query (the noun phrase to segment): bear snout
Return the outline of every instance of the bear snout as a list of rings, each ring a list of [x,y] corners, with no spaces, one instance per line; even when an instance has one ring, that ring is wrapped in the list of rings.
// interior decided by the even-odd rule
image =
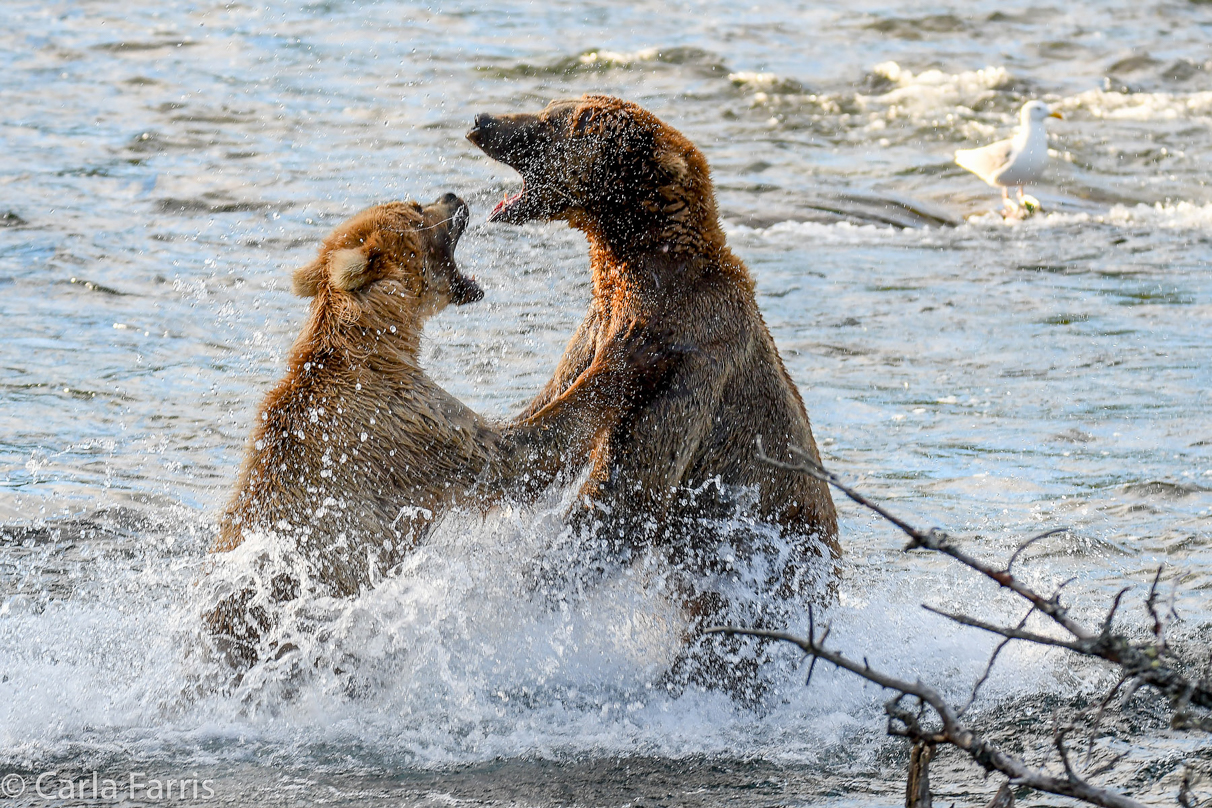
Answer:
[[[450,280],[450,301],[457,306],[477,302],[484,297],[484,292],[475,280],[456,272]]]
[[[497,116],[481,113],[476,115],[473,127],[465,137],[492,158],[520,171],[525,168],[538,157],[537,116],[522,114]]]
[[[457,242],[464,232],[470,219],[470,210],[468,205],[460,198],[452,194],[446,195],[452,197],[455,204],[455,208],[450,218],[450,237],[453,242]]]
[[[486,149],[499,135],[499,119],[487,113],[478,113],[474,119],[472,129],[467,132],[466,137],[479,148]]]
[[[492,116],[486,113],[478,113],[475,117],[473,123],[473,129],[470,135],[489,129],[493,124],[495,120]]]
[[[427,229],[432,229],[444,251],[452,251],[463,233],[470,218],[469,206],[459,197],[452,193],[446,193],[436,201],[422,209]]]
[[[490,142],[494,139],[495,118],[487,113],[480,113],[475,116],[472,127],[466,134],[467,139],[487,154]]]

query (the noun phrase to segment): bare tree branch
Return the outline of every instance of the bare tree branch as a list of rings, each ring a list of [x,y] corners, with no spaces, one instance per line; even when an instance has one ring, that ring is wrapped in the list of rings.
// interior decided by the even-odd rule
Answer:
[[[905,550],[926,549],[942,553],[1016,593],[1072,636],[1073,640],[1061,640],[1026,631],[993,626],[969,617],[932,610],[955,621],[1009,638],[1065,648],[1081,655],[1100,658],[1121,667],[1125,676],[1159,690],[1174,706],[1181,697],[1199,708],[1212,710],[1212,683],[1201,681],[1193,684],[1165,660],[1164,630],[1173,612],[1173,595],[1164,616],[1158,608],[1158,593],[1162,569],[1155,575],[1146,604],[1154,623],[1154,643],[1134,643],[1125,637],[1111,633],[1111,624],[1121,598],[1118,594],[1097,633],[1070,617],[1066,608],[1060,602],[1060,587],[1051,597],[1045,597],[1015,578],[1007,569],[998,569],[959,550],[949,535],[936,528],[923,532],[852,489],[796,446],[790,449],[799,461],[795,463],[784,463],[765,456],[759,439],[757,457],[764,462],[782,468],[796,470],[834,486],[855,502],[877,513],[896,526],[911,539]]]
[[[926,741],[920,740],[913,743],[910,754],[909,770],[906,787],[906,808],[932,808],[932,799],[929,783],[928,767],[936,752],[936,745]]]
[[[833,486],[857,503],[875,512],[897,527],[911,539],[905,550],[926,549],[945,554],[1018,594],[1079,639],[1091,638],[1093,634],[1068,616],[1067,610],[1058,601],[1045,598],[1020,582],[1005,569],[997,569],[968,555],[955,546],[950,536],[936,527],[926,532],[916,528],[849,487],[836,476],[817,463],[805,452],[797,447],[789,447],[801,462],[786,463],[766,457],[759,438],[756,458],[775,467],[799,471]]]
[[[938,743],[957,746],[988,771],[998,770],[1010,779],[989,806],[1013,806],[1012,786],[1024,786],[1102,806],[1140,806],[1129,797],[1091,785],[1074,767],[1065,738],[1074,728],[1057,726],[1052,739],[1065,774],[1062,778],[1029,767],[1023,760],[1005,752],[964,724],[961,719],[990,675],[1001,651],[1013,640],[1066,649],[1079,655],[1101,659],[1119,667],[1121,678],[1100,704],[1091,726],[1085,762],[1088,766],[1093,753],[1094,733],[1111,701],[1122,688],[1121,706],[1128,703],[1139,686],[1149,686],[1167,698],[1173,711],[1172,727],[1212,732],[1212,716],[1192,715],[1192,706],[1212,711],[1212,656],[1197,682],[1179,671],[1166,645],[1166,629],[1175,616],[1177,585],[1163,608],[1159,593],[1163,567],[1156,572],[1144,605],[1152,620],[1152,639],[1143,643],[1114,632],[1114,621],[1128,587],[1117,592],[1097,631],[1074,619],[1061,601],[1061,592],[1074,578],[1064,582],[1047,598],[1011,574],[1015,563],[1026,549],[1042,539],[1068,530],[1060,528],[1036,535],[1018,546],[1003,569],[961,551],[954,539],[938,528],[923,531],[848,486],[799,447],[789,447],[796,462],[786,462],[767,457],[758,439],[757,457],[771,466],[798,471],[828,484],[889,522],[910,538],[904,550],[922,549],[941,553],[1015,593],[1032,607],[1015,627],[1000,626],[965,614],[947,612],[930,606],[924,608],[949,620],[1002,637],[963,707],[955,711],[934,688],[920,681],[908,682],[872,668],[864,657],[862,664],[824,646],[828,630],[818,639],[812,617],[808,639],[778,631],[714,626],[707,633],[742,634],[795,644],[815,661],[821,659],[899,694],[885,705],[889,734],[909,738],[918,752],[906,805],[923,805],[929,798],[925,769]],[[901,704],[910,695],[933,712],[942,728],[923,728],[920,718]],[[1067,635],[1056,637],[1025,629],[1030,617],[1038,611]],[[1086,776],[1098,776],[1112,770],[1128,753],[1117,755]],[[1193,805],[1189,777],[1185,777],[1178,801],[1184,806]]]
[[[1121,794],[1094,786],[1077,776],[1066,762],[1067,776],[1061,779],[1030,767],[1019,758],[1007,753],[963,724],[953,710],[936,690],[918,680],[911,682],[890,675],[853,660],[838,652],[827,649],[812,638],[802,638],[780,631],[731,627],[710,627],[704,632],[760,637],[794,644],[806,653],[846,670],[882,687],[916,697],[929,706],[941,722],[943,728],[937,734],[922,731],[915,718],[906,725],[906,736],[921,741],[950,744],[962,750],[987,771],[998,771],[1008,776],[1013,783],[1049,793],[1070,797],[1106,808],[1144,808],[1143,804]]]

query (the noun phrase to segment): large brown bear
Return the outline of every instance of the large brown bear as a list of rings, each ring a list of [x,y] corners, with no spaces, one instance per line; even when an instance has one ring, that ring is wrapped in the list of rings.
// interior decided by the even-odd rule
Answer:
[[[231,499],[222,516],[212,552],[232,551],[253,531],[270,531],[288,544],[319,592],[339,596],[354,594],[402,557],[419,539],[432,516],[471,490],[488,465],[498,433],[430,379],[417,362],[423,322],[450,303],[461,305],[482,299],[482,289],[458,271],[452,253],[468,219],[467,205],[455,195],[448,194],[429,206],[395,201],[365,210],[336,228],[321,246],[317,259],[294,273],[294,291],[312,299],[310,317],[290,352],[287,373],[260,406],[246,458]],[[277,575],[271,592],[235,592],[206,618],[213,632],[226,639],[228,656],[245,663],[256,659],[255,645],[266,628],[265,601],[292,597],[299,585],[297,569]]]
[[[618,552],[657,547],[676,565],[701,578],[727,571],[711,519],[742,514],[780,527],[795,547],[791,559],[782,558],[774,585],[785,598],[803,593],[832,568],[821,556],[840,556],[835,509],[826,485],[797,472],[772,467],[756,459],[758,437],[770,457],[791,461],[790,446],[819,457],[802,399],[786,371],[756,303],[753,282],[744,264],[728,248],[719,223],[708,163],[691,141],[637,105],[610,96],[588,95],[576,100],[554,101],[538,114],[478,115],[468,138],[489,156],[519,171],[524,182],[521,191],[498,204],[489,220],[517,224],[535,220],[564,220],[587,235],[594,292],[588,313],[568,345],[552,379],[519,418],[526,419],[562,401],[588,366],[599,366],[621,335],[642,324],[649,336],[658,336],[677,359],[675,366],[652,365],[666,376],[661,392],[633,409],[621,409],[598,423],[589,460],[591,469],[574,522],[606,531]],[[724,617],[725,602],[690,582],[689,607],[702,625]],[[536,488],[552,481],[537,469],[525,483]],[[570,460],[583,464],[587,457],[568,452]]]

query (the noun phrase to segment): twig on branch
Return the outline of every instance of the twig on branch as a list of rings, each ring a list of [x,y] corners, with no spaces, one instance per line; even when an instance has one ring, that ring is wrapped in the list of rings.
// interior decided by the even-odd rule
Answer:
[[[1011,556],[1006,565],[1005,572],[1009,574],[1015,562],[1021,553],[1040,540],[1069,531],[1068,527],[1062,527],[1049,530],[1039,534],[1031,538],[1019,545]]]
[[[1103,622],[1100,635],[1106,635],[1110,633],[1114,619],[1120,605],[1122,598],[1127,592],[1131,590],[1131,587],[1124,587],[1118,592],[1114,598],[1111,606]]]
[[[1192,785],[1193,773],[1191,768],[1188,764],[1184,769],[1184,772],[1177,799],[1182,808],[1195,808],[1196,804],[1192,792]]]
[[[1145,602],[1146,608],[1153,619],[1154,624],[1153,629],[1154,634],[1160,641],[1164,628],[1162,621],[1156,610],[1156,604],[1157,592],[1163,568],[1160,564],[1155,575]]]
[[[965,626],[976,628],[992,633],[997,634],[1010,640],[1021,640],[1038,644],[1060,647],[1081,653],[1081,647],[1078,642],[1051,637],[1017,627],[1012,628],[999,626],[959,613],[947,612],[928,605],[923,604],[923,609]]]
[[[1058,721],[1054,728],[1054,745],[1058,753],[1067,777],[1070,780],[1075,780],[1078,776],[1072,765],[1067,748],[1064,742],[1067,734],[1071,731],[1071,727],[1061,727]]]
[[[983,673],[973,686],[968,701],[956,712],[962,716],[972,705],[975,701],[981,688],[991,675],[993,667],[1002,650],[1014,639],[1006,636],[997,646],[992,653]],[[1021,631],[1035,610],[1033,605],[1020,621],[1016,629]],[[935,610],[931,610],[940,613]]]
[[[1091,722],[1088,732],[1088,745],[1083,765],[1089,765],[1093,755],[1095,736],[1107,709],[1116,694],[1128,679],[1122,675],[1117,682],[1100,703],[1098,708]]]
[[[1014,791],[1009,780],[1003,784],[990,802],[984,808],[1013,808],[1015,802]]]

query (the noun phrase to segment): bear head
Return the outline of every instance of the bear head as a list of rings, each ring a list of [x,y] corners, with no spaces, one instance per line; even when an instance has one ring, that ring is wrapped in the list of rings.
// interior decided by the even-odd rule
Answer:
[[[480,300],[484,293],[475,281],[460,272],[454,260],[454,250],[470,216],[465,202],[450,192],[426,207],[416,202],[391,202],[365,209],[336,228],[323,242],[316,260],[294,272],[292,284],[297,295],[316,298],[314,310],[335,312],[339,322],[350,323],[362,320],[404,324],[406,328],[419,324],[451,303],[462,305]]]
[[[523,188],[497,205],[488,220],[518,224],[530,221],[561,219],[608,242],[645,248],[661,244],[665,249],[719,239],[717,214],[708,165],[702,154],[689,140],[640,106],[611,96],[587,95],[579,99],[554,101],[537,114],[477,115],[467,138],[486,154],[521,173]]]

